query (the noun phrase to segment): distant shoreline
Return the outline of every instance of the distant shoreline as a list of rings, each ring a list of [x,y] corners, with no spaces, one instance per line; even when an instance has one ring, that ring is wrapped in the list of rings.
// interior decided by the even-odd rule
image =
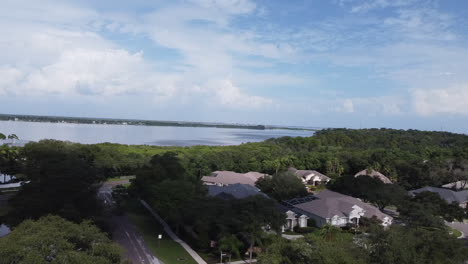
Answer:
[[[248,129],[255,130],[270,130],[277,129],[290,130],[313,131],[321,130],[321,128],[292,127],[284,126],[253,125],[241,124],[216,123],[204,122],[171,121],[147,120],[132,119],[104,118],[73,117],[57,116],[24,115],[12,114],[0,114],[0,121],[12,121],[35,122],[65,123],[80,124],[100,124],[123,125],[146,126],[182,127],[200,127],[223,128]]]

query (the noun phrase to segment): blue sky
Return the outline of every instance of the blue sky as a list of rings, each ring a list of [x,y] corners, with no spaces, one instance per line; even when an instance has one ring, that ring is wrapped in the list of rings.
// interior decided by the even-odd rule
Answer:
[[[50,0],[5,0],[0,13],[0,113],[7,113],[199,121],[212,121],[328,127],[383,127],[446,130],[466,133],[468,129],[468,36],[468,2],[457,0],[292,0],[288,1],[254,0],[183,0],[179,1],[109,0],[94,1]]]

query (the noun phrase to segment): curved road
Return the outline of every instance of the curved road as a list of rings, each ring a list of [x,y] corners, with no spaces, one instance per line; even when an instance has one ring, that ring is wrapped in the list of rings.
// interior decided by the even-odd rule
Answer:
[[[446,226],[447,225],[453,228],[458,230],[458,231],[462,232],[462,234],[461,238],[468,238],[468,223],[462,222],[446,222]]]

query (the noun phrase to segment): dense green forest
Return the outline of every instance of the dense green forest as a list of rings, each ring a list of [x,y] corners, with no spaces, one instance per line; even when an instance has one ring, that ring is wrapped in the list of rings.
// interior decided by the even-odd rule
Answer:
[[[259,248],[267,249],[264,253],[257,252],[260,263],[352,263],[358,257],[365,263],[448,263],[443,260],[451,257],[455,264],[466,258],[466,248],[453,237],[449,236],[443,221],[466,218],[466,212],[432,195],[422,194],[409,199],[406,190],[427,185],[437,186],[444,183],[468,178],[468,136],[443,132],[426,132],[411,130],[373,129],[363,130],[331,129],[317,132],[314,136],[306,138],[282,138],[233,146],[158,147],[154,146],[132,146],[113,144],[86,145],[50,140],[29,143],[21,148],[0,146],[0,171],[17,175],[18,180],[31,181],[20,189],[11,201],[12,210],[0,219],[15,229],[26,219],[39,219],[52,213],[77,224],[89,219],[106,231],[101,208],[94,198],[99,184],[107,178],[124,175],[137,175],[128,189],[120,188],[114,197],[123,203],[128,199],[143,198],[169,222],[176,232],[198,250],[216,254],[220,247],[234,255]],[[267,225],[274,234],[284,222],[284,215],[278,210],[275,200],[259,197],[237,200],[230,200],[208,197],[199,178],[216,170],[230,170],[239,172],[258,171],[275,175],[268,181],[259,182],[259,187],[278,200],[306,194],[299,180],[281,172],[292,166],[301,169],[315,169],[333,178],[328,188],[357,197],[383,208],[389,205],[397,206],[405,226],[398,226],[385,230],[379,229],[372,220],[362,224],[369,236],[357,237],[351,232],[331,228],[298,230],[302,232],[313,232],[300,241],[290,242],[262,231]],[[387,185],[368,177],[352,178],[355,173],[368,168],[379,170],[397,184]],[[218,248],[210,248],[210,241],[219,241]],[[344,249],[337,253],[336,247]],[[361,239],[362,243],[356,243],[356,239]],[[402,238],[406,243],[403,247]]]
[[[32,142],[21,148],[2,146],[0,150],[0,172],[18,174],[18,180],[25,178],[32,181],[20,191],[12,203],[25,210],[15,211],[18,219],[40,216],[43,212],[52,213],[59,211],[70,212],[67,219],[78,219],[87,215],[82,213],[71,216],[75,210],[80,211],[82,207],[88,211],[97,207],[91,206],[92,200],[84,207],[82,204],[100,181],[113,176],[141,174],[141,170],[149,170],[148,166],[156,166],[154,174],[161,175],[160,168],[168,165],[175,157],[180,168],[166,178],[174,180],[180,177],[189,182],[198,182],[201,177],[217,170],[230,170],[240,172],[257,171],[272,174],[292,166],[301,169],[315,169],[333,178],[334,182],[346,175],[353,175],[357,172],[367,168],[372,168],[382,172],[404,189],[410,189],[428,185],[435,186],[454,181],[468,178],[468,136],[444,132],[427,132],[412,130],[372,129],[360,130],[338,129],[330,129],[317,132],[314,136],[305,138],[297,137],[285,137],[257,143],[250,143],[234,146],[161,147],[153,146],[132,146],[106,143],[102,144],[87,145],[51,140]],[[69,197],[70,189],[81,190],[73,197]],[[62,193],[66,197],[58,204],[55,198]],[[47,197],[45,199],[36,199],[35,194]],[[29,212],[28,204],[34,203]],[[40,186],[48,186],[43,191]]]
[[[9,235],[4,238],[0,239],[0,264],[25,263],[33,263],[37,264],[50,263],[97,264],[118,264],[123,263],[121,257],[121,249],[108,238],[106,234],[102,232],[88,221],[77,224],[67,221],[57,216],[45,216],[36,221],[27,220],[22,223]]]
[[[317,132],[314,136],[305,138],[297,137],[285,137],[257,143],[249,143],[236,146],[159,147],[155,146],[132,146],[113,144],[80,145],[79,148],[86,149],[94,166],[103,178],[115,175],[134,174],[135,170],[148,162],[152,156],[166,152],[174,152],[179,157],[184,168],[189,176],[196,178],[216,170],[230,170],[239,172],[256,171],[273,174],[292,166],[298,169],[315,169],[333,178],[345,175],[352,175],[366,168],[372,168],[380,171],[391,179],[407,189],[430,185],[436,186],[468,176],[468,136],[444,132],[426,132],[413,130],[371,129],[364,130],[330,129]],[[46,142],[30,144],[47,144]]]

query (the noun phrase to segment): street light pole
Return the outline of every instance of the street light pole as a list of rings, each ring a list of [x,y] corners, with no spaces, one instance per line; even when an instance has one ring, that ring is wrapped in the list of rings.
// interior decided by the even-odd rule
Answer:
[[[221,250],[220,252],[220,263],[222,264],[223,262],[222,258],[223,260],[223,256],[227,255],[225,254],[223,254]]]

